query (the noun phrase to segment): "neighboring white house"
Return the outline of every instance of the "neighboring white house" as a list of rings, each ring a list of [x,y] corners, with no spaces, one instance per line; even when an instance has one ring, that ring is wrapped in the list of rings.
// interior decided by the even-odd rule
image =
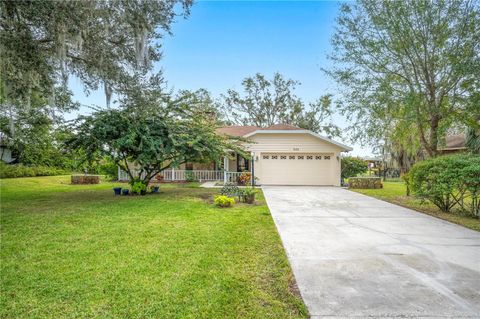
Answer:
[[[0,146],[0,160],[4,161],[5,163],[9,163],[13,161],[15,159],[13,158],[12,157],[12,153],[10,149],[6,147]]]
[[[12,152],[10,148],[8,146],[10,141],[11,141],[9,137],[4,133],[0,131],[0,160],[6,163],[10,163],[16,159],[12,157]]]
[[[208,164],[186,163],[177,168],[163,172],[163,179],[168,180],[184,180],[189,173],[199,180],[222,180],[226,182],[234,182],[243,171],[252,172],[252,165],[257,184],[266,185],[324,185],[339,186],[341,177],[341,152],[352,151],[352,148],[317,134],[311,131],[302,129],[291,125],[280,124],[265,128],[261,128],[253,126],[230,126],[221,128],[216,131],[220,134],[245,138],[252,142],[245,143],[244,148],[252,154],[251,159],[246,159],[236,153],[224,159],[222,164],[219,168],[215,163]],[[125,175],[120,172],[119,179],[126,179]]]

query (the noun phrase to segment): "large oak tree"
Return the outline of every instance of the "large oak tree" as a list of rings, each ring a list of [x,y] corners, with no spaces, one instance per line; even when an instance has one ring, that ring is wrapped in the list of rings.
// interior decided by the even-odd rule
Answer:
[[[35,145],[25,145],[31,140],[24,134],[26,130],[43,131],[51,135],[56,125],[62,122],[62,114],[78,107],[77,103],[72,103],[70,91],[67,84],[68,78],[73,75],[83,83],[86,92],[101,89],[105,91],[107,107],[114,92],[119,92],[133,72],[148,72],[161,57],[161,38],[170,31],[170,26],[178,15],[187,15],[192,0],[157,0],[153,1],[133,0],[87,1],[47,0],[38,1],[20,0],[15,1],[1,0],[0,5],[0,129],[19,160],[24,156],[20,153],[28,147],[32,149]]]
[[[480,77],[480,21],[478,1],[450,0],[381,1],[371,0],[361,0],[354,3],[342,3],[333,40],[333,52],[330,57],[335,66],[325,71],[340,85],[341,99],[339,105],[341,109],[354,122],[352,126],[354,138],[379,140],[392,139],[408,148],[417,145],[429,156],[435,156],[446,132],[453,125],[475,127],[480,108],[478,93]]]

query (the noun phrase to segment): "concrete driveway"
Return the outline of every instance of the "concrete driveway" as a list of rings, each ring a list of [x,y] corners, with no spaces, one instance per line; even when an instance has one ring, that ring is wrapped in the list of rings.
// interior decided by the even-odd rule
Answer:
[[[263,190],[295,275],[301,294],[313,318],[324,317],[379,317],[480,318],[480,233],[404,208],[339,188],[329,187],[308,187],[264,186]]]

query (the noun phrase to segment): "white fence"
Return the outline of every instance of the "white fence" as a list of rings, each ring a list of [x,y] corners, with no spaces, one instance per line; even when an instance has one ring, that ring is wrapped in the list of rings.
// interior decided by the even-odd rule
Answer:
[[[163,176],[164,176],[164,180],[169,181],[183,181],[187,180],[206,181],[211,181],[222,180],[224,175],[224,171],[206,170],[175,170],[166,170],[162,172]]]
[[[242,173],[243,172],[225,172],[224,182],[225,181],[227,183],[236,183],[238,179],[238,178]]]
[[[217,170],[183,170],[169,169],[162,172],[163,178],[166,181],[184,181],[188,180],[205,181],[224,181],[229,183],[233,183],[237,182],[238,178],[243,172],[229,172]],[[128,181],[128,174],[119,168],[118,173],[118,181]]]

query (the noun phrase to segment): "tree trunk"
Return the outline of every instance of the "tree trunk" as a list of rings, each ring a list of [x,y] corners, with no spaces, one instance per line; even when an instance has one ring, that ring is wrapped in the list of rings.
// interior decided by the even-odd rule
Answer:
[[[438,132],[440,119],[438,115],[433,115],[431,116],[430,127],[429,146],[431,151],[432,152],[428,154],[432,157],[436,157],[438,154]]]

